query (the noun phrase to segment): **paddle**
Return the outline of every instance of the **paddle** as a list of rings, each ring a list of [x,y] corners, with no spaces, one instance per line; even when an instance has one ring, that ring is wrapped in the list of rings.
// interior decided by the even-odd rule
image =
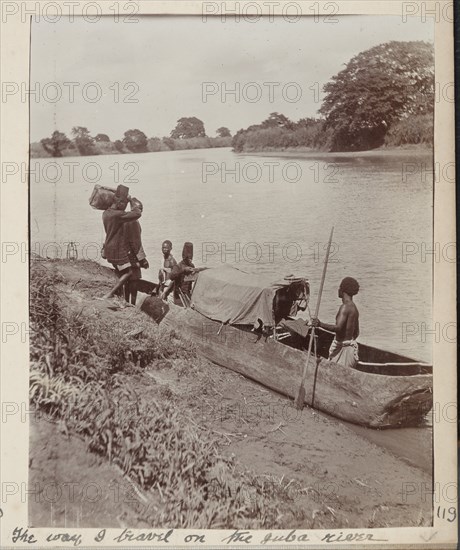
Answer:
[[[308,363],[310,358],[312,346],[314,339],[315,331],[315,327],[312,327],[310,334],[307,356],[303,371],[301,382],[295,401],[295,407],[300,410],[303,409],[305,400],[305,390],[304,386],[307,372]],[[332,227],[326,253],[326,257],[324,263],[322,275],[316,307],[315,312],[315,318],[318,318],[322,293],[325,279],[331,244],[334,230],[334,227]]]

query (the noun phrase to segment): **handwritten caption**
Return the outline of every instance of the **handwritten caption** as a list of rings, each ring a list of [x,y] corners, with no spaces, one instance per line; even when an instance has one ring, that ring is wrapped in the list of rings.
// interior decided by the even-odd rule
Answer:
[[[268,544],[277,543],[292,543],[311,542],[313,538],[322,542],[331,543],[358,542],[388,542],[386,538],[377,538],[373,533],[357,532],[345,532],[307,533],[295,529],[283,535],[278,531],[265,533],[261,535],[242,530],[235,530],[219,541],[226,545]],[[206,532],[197,532],[177,537],[178,532],[173,529],[162,531],[132,530],[126,528],[109,536],[106,529],[101,529],[90,541],[98,543],[109,541],[119,544],[134,542],[176,543],[180,542],[196,544],[206,544]],[[45,542],[77,547],[81,545],[83,541],[82,534],[70,531],[56,530],[45,535]],[[40,542],[29,528],[15,527],[12,536],[12,543],[33,544]]]

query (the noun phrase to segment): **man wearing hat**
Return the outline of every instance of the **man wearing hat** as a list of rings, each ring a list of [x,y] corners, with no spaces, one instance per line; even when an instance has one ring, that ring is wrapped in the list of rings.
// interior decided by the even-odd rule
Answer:
[[[340,284],[338,291],[338,297],[342,299],[342,304],[338,311],[335,324],[330,324],[324,323],[315,318],[312,319],[312,326],[335,332],[335,337],[329,350],[329,360],[342,365],[354,368],[358,361],[358,344],[356,340],[359,334],[359,312],[353,300],[353,296],[357,294],[359,290],[359,284],[353,277],[345,277]]]
[[[174,295],[175,301],[180,300],[181,293],[190,298],[192,287],[192,280],[186,280],[186,276],[194,273],[195,267],[192,261],[193,259],[193,244],[190,242],[185,242],[183,248],[181,262],[172,268],[170,277],[174,284]]]

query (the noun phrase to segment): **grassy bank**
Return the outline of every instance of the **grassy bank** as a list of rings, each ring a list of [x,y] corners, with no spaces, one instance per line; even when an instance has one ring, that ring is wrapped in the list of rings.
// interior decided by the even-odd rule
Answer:
[[[113,284],[114,273],[92,261],[32,261],[31,270],[30,400],[33,407],[53,423],[40,423],[30,444],[30,460],[33,465],[33,483],[92,481],[102,475],[108,488],[110,483],[109,466],[142,496],[140,503],[120,502],[125,507],[123,527],[157,526],[206,528],[329,528],[428,525],[431,520],[430,502],[402,495],[401,488],[406,481],[430,484],[430,474],[398,458],[336,420],[306,407],[299,415],[289,400],[227,369],[211,364],[196,354],[195,348],[176,332],[164,329],[136,308],[98,300]],[[109,487],[97,517],[106,526],[113,525],[113,491]],[[48,525],[44,506],[37,503],[30,523]],[[42,443],[53,425],[57,452]],[[430,456],[428,436],[417,449]],[[92,468],[89,456],[96,457],[99,462]]]
[[[40,262],[33,262],[31,273],[30,317],[32,329],[30,356],[31,360],[30,401],[36,409],[64,425],[66,432],[81,435],[85,440],[89,451],[106,458],[148,494],[153,506],[149,506],[149,516],[142,519],[153,525],[168,525],[174,527],[281,527],[281,517],[304,518],[301,510],[296,508],[283,484],[265,483],[250,473],[238,472],[234,459],[222,457],[212,433],[199,429],[187,407],[187,398],[180,404],[167,389],[154,385],[151,378],[146,379],[145,370],[165,367],[176,369],[178,376],[185,369],[195,371],[201,364],[193,349],[174,333],[164,334],[137,309],[130,308],[129,317],[121,317],[116,324],[96,311],[90,316],[70,307],[65,295],[72,289],[59,271],[47,268]],[[241,499],[243,491],[252,493],[252,499]],[[209,387],[203,391],[212,391],[212,380]]]

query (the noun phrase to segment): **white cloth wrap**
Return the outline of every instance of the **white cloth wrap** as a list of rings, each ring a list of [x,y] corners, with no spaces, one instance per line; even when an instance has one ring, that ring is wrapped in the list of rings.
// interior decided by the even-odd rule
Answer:
[[[357,341],[353,339],[340,342],[334,338],[329,350],[329,360],[342,365],[349,367],[355,367],[359,359],[358,350],[358,345]]]

